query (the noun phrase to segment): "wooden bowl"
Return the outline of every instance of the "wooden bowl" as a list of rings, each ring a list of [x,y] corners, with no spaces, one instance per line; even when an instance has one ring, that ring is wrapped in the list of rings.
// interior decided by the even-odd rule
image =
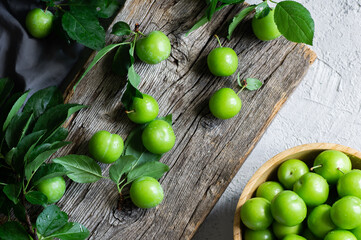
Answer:
[[[234,220],[234,224],[233,228],[234,240],[241,240],[244,227],[241,223],[240,216],[240,210],[242,205],[249,199],[254,196],[257,189],[259,185],[266,181],[271,180],[277,180],[277,170],[279,165],[285,161],[289,159],[299,159],[303,161],[310,166],[312,167],[313,161],[318,154],[325,150],[330,150],[328,149],[337,150],[343,152],[351,158],[353,168],[361,169],[361,152],[348,147],[337,144],[325,143],[314,143],[312,144],[307,144],[295,147],[284,151],[278,154],[269,160],[260,167],[252,177],[247,184],[244,189],[241,195],[237,205]]]

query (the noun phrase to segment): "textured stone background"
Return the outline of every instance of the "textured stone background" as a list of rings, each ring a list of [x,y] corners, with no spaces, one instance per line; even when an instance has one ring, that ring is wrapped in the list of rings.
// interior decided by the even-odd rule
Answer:
[[[202,239],[220,240],[233,239],[233,220],[235,208],[241,193],[247,182],[258,168],[270,158],[280,152],[292,147],[303,144],[317,142],[326,142],[337,143],[361,150],[361,26],[359,21],[361,17],[361,0],[297,0],[309,9],[315,21],[315,36],[313,50],[317,53],[318,58],[307,74],[303,81],[283,107],[242,167],[198,231],[194,238],[198,240]],[[248,3],[257,3],[261,2],[252,0]]]

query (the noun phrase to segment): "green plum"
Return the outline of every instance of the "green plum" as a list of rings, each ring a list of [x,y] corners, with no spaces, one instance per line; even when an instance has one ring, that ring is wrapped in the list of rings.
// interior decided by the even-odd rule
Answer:
[[[361,224],[360,226],[350,231],[355,235],[355,237],[359,240],[361,239]]]
[[[285,190],[274,197],[271,203],[271,207],[272,215],[276,221],[287,226],[294,226],[299,224],[306,218],[307,214],[307,208],[305,203],[294,191]]]
[[[303,231],[302,230],[303,227],[301,223],[297,225],[293,226],[290,227],[283,224],[279,223],[276,221],[274,221],[272,225],[272,228],[273,232],[278,239],[281,239],[290,234],[299,234]]]
[[[103,130],[104,131],[99,131],[95,133],[92,137],[89,142],[89,151],[90,153],[97,161],[108,164],[112,163],[118,159],[121,155],[123,151],[124,147],[124,143],[122,138],[118,135],[116,134],[112,134],[108,132]]]
[[[281,35],[274,20],[274,10],[271,10],[268,15],[262,18],[259,18],[253,17],[252,22],[252,27],[253,31],[257,38],[263,41],[267,41],[272,40],[277,38]]]
[[[255,231],[250,229],[246,229],[245,232],[244,236],[244,240],[273,240],[275,239],[272,233],[269,229]]]
[[[256,195],[257,197],[261,197],[265,198],[270,201],[272,201],[272,200],[276,195],[284,190],[281,184],[277,182],[272,181],[268,181],[263,183],[257,188]]]
[[[238,57],[234,50],[232,48],[224,47],[220,47],[213,49],[209,54],[207,58],[207,62],[209,69],[213,75],[222,77],[229,76],[236,72],[236,71],[238,67]]]
[[[241,208],[241,219],[244,225],[250,229],[255,231],[268,229],[267,228],[272,224],[273,218],[271,212],[270,205],[271,205],[269,201],[263,198],[259,198],[255,197],[257,198],[252,198],[246,201],[242,207]]]
[[[175,135],[173,130],[170,124],[167,122],[163,120],[154,120],[147,125],[143,131],[142,136],[142,140],[143,144],[147,150],[155,154],[162,154],[167,152],[172,149],[175,144]]]
[[[327,201],[329,193],[329,186],[326,180],[321,176],[315,173],[305,173],[293,186],[293,191],[295,192],[303,199],[307,206],[312,207],[314,207],[324,203]]]
[[[158,205],[163,201],[164,195],[163,190],[161,186],[157,180],[151,177],[140,177],[133,182],[130,189],[130,197],[132,201],[137,207],[142,208],[152,208]]]
[[[295,234],[291,234],[286,236],[281,240],[307,240],[307,239],[301,236]]]
[[[159,31],[154,31],[150,33],[145,37],[140,39],[139,39],[136,44],[136,48],[135,48],[137,56],[144,62],[150,64],[156,64],[166,59],[170,56],[171,50],[171,45],[169,39],[163,32]]]
[[[308,227],[310,230],[316,237],[323,238],[327,235],[327,233],[331,231],[336,228],[336,227],[332,221],[330,216],[331,206],[327,205],[328,204],[324,204],[316,207],[312,210],[308,217],[307,222]]]
[[[315,172],[325,178],[329,184],[335,184],[342,175],[350,171],[352,167],[351,162],[348,156],[345,154],[339,151],[333,150],[326,150],[319,154],[315,159],[313,168]]]
[[[297,159],[291,159],[282,163],[278,169],[277,174],[279,180],[283,186],[287,189],[292,189],[295,182],[305,174],[309,172],[308,166],[302,161]]]
[[[228,88],[221,88],[212,95],[209,102],[209,107],[212,114],[216,117],[220,119],[228,119],[233,117],[239,113],[241,109],[242,105],[242,101],[241,100],[236,93],[232,89]]]
[[[357,239],[351,232],[344,230],[336,230],[329,232],[324,239],[325,240],[357,240]]]
[[[153,120],[158,116],[159,108],[157,101],[151,96],[146,94],[142,94],[144,98],[137,98],[139,97],[134,98],[131,109],[133,110],[127,112],[127,114],[130,120],[138,124],[144,124]]]
[[[350,195],[351,196],[355,196],[361,199],[361,170],[357,169],[354,169],[340,177],[337,183],[337,190],[338,194],[342,197]]]
[[[33,37],[38,38],[43,38],[49,35],[51,31],[53,23],[54,17],[52,13],[53,12],[47,11],[49,10],[43,11],[42,9],[36,8],[32,10],[27,14],[25,24],[26,22],[26,27],[29,32]]]
[[[361,224],[361,199],[358,198],[353,196],[345,196],[339,200],[334,203],[331,209],[330,215],[333,222],[337,227],[348,230],[353,229],[360,226]]]
[[[52,178],[50,178],[42,181],[37,185],[37,189],[45,195],[48,199],[48,203],[51,204],[56,202],[60,200],[64,194],[66,189],[66,184],[64,178],[60,176]]]

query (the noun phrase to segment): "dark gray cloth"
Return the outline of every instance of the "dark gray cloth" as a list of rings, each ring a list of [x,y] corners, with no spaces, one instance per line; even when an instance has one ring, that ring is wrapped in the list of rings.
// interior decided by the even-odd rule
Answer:
[[[58,85],[63,81],[78,59],[79,55],[83,48],[81,45],[74,43],[69,44],[65,39],[60,37],[53,32],[47,37],[43,39],[38,39],[34,38],[26,31],[25,24],[25,19],[28,12],[32,9],[38,7],[44,9],[44,2],[28,0],[0,0],[0,78],[5,77],[10,77],[16,82],[17,88],[22,90],[29,89],[33,91],[49,86]]]

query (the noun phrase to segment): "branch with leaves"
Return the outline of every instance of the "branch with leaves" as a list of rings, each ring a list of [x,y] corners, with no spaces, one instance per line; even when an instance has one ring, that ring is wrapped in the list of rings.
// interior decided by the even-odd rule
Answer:
[[[232,19],[228,27],[228,34],[227,38],[230,39],[237,26],[241,23],[244,18],[255,11],[254,18],[258,20],[267,17],[270,12],[274,10],[274,21],[278,30],[284,37],[290,41],[300,43],[305,43],[311,45],[313,44],[314,30],[314,22],[309,11],[304,6],[297,2],[293,1],[287,1],[275,2],[270,0],[266,0],[256,5],[251,5],[244,8],[237,14]],[[209,0],[207,3],[207,7],[205,10],[205,15],[197,21],[191,29],[187,33],[187,35],[207,23],[211,21],[215,13],[230,5],[243,4],[245,0]],[[268,1],[275,5],[274,9],[270,7]]]

